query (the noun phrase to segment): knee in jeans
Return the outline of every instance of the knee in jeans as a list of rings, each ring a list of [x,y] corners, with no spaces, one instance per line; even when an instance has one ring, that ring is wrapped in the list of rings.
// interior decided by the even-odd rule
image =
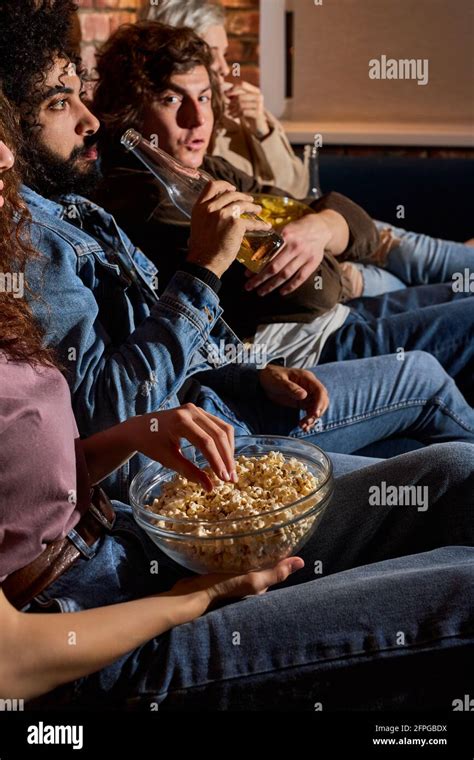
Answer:
[[[436,376],[440,374],[446,375],[446,373],[436,357],[424,351],[414,350],[415,351],[410,351],[405,354],[405,364],[409,369],[411,371],[420,373],[423,377]]]

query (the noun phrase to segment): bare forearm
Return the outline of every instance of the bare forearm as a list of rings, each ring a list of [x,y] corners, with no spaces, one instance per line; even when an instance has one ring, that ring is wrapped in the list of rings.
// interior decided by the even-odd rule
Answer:
[[[331,209],[327,209],[318,213],[322,217],[323,217],[329,229],[331,237],[330,241],[327,247],[328,252],[335,256],[341,255],[348,248],[350,237],[350,232],[349,227],[344,217],[339,213]]]
[[[190,594],[174,595],[170,592],[158,596],[78,613],[56,614],[35,614],[15,613],[10,624],[3,628],[0,656],[4,660],[0,664],[0,698],[18,698],[29,699],[52,690],[58,686],[100,670],[128,652],[177,625],[193,620],[205,612],[209,604],[209,597],[204,590]]]
[[[81,441],[81,445],[85,456],[91,485],[98,483],[121,466],[136,453],[132,439],[133,418]]]

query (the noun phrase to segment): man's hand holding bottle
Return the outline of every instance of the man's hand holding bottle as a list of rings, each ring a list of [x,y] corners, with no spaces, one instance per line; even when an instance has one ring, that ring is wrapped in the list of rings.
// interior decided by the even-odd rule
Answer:
[[[247,233],[260,231],[269,232],[271,225],[259,219],[242,217],[243,214],[260,214],[262,207],[254,203],[253,197],[238,191],[230,183],[223,181],[209,182],[193,208],[188,261],[207,268],[220,278],[234,261],[241,247],[243,238]]]

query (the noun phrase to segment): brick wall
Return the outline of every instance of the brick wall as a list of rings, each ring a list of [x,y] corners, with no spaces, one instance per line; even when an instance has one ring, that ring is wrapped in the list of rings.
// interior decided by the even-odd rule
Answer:
[[[148,4],[148,0],[76,0],[79,10],[79,19],[81,40],[81,48],[84,65],[90,70],[94,69],[96,49],[122,24],[136,22],[139,11]],[[240,72],[243,78],[255,84],[259,83],[258,53],[259,31],[259,8],[260,0],[221,0],[228,14],[229,52],[229,64],[240,63]]]
[[[94,69],[96,49],[122,24],[135,22],[137,18],[137,12],[141,5],[141,0],[75,0],[79,8],[79,17],[81,37],[82,38],[81,51],[85,67],[90,70]]]
[[[226,6],[227,18],[227,30],[229,38],[229,53],[228,58],[229,64],[240,63],[241,78],[258,86],[259,82],[259,27],[260,15],[259,10],[260,0],[222,0],[222,5]]]

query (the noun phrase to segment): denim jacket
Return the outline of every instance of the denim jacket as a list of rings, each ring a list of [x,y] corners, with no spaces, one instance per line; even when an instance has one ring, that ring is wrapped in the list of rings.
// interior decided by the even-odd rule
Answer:
[[[207,284],[185,272],[177,272],[160,298],[156,295],[157,269],[130,241],[111,216],[98,206],[77,195],[64,196],[59,203],[46,199],[24,185],[22,193],[32,215],[31,240],[41,257],[31,262],[27,274],[31,292],[40,295],[31,299],[33,312],[46,331],[46,342],[56,348],[71,389],[73,408],[81,436],[88,436],[135,415],[179,406],[177,394],[186,379],[199,373],[198,379],[215,390],[234,397],[247,397],[256,391],[258,374],[254,365],[231,364],[218,347],[241,343],[223,319],[218,296]],[[107,484],[115,498],[125,498],[129,479],[146,460],[138,455]]]

